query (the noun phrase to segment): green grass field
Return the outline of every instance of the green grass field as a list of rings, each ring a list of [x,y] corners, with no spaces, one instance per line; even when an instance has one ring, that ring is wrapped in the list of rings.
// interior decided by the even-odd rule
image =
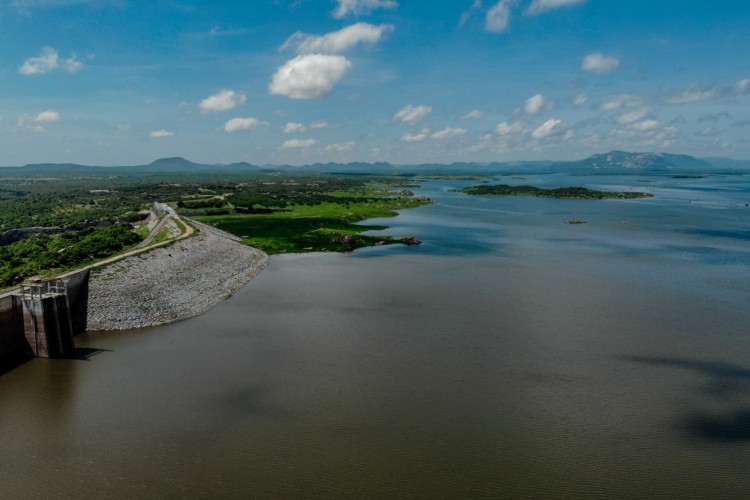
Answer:
[[[387,226],[359,225],[353,223],[371,218],[396,216],[396,210],[416,207],[426,204],[424,200],[404,198],[345,204],[339,203],[322,203],[318,205],[297,205],[289,209],[267,214],[209,216],[196,217],[196,219],[243,238],[243,243],[260,249],[270,254],[311,252],[312,251],[350,251],[357,248],[379,244],[399,243],[398,239],[382,236],[370,236],[359,234],[365,231],[387,229]]]

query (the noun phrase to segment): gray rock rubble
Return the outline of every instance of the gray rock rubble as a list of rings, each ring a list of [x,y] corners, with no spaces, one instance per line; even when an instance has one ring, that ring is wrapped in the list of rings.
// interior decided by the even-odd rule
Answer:
[[[239,289],[267,265],[268,256],[259,250],[237,243],[237,238],[214,228],[194,222],[200,231],[196,236],[112,264],[99,271],[92,273],[89,285],[87,331],[121,330],[147,327],[177,321],[201,314]]]

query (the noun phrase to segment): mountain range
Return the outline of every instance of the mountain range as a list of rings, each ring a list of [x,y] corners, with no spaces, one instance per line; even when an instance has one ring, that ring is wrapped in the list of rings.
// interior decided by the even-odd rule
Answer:
[[[593,155],[585,159],[574,161],[527,161],[507,162],[398,165],[384,162],[374,163],[318,163],[301,166],[279,165],[255,165],[245,162],[226,164],[203,164],[190,161],[180,157],[162,158],[146,165],[104,167],[64,163],[29,164],[19,167],[0,167],[0,177],[24,174],[114,174],[161,173],[207,173],[263,171],[334,173],[413,174],[473,174],[534,173],[552,173],[556,172],[575,173],[641,174],[712,173],[722,172],[735,173],[750,170],[750,160],[736,160],[715,157],[702,159],[687,155],[664,153],[614,151]]]

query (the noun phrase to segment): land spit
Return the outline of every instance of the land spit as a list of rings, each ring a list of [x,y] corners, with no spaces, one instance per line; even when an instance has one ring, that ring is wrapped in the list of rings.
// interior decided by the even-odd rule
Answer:
[[[268,257],[264,252],[238,243],[236,237],[207,225],[193,222],[201,231],[195,236],[179,241],[172,245],[121,260],[91,274],[88,299],[86,329],[90,331],[124,330],[158,325],[181,320],[203,313],[240,288],[262,270],[268,264]]]

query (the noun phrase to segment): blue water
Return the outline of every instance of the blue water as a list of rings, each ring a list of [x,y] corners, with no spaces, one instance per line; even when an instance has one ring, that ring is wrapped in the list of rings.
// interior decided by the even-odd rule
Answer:
[[[256,498],[744,498],[750,491],[750,224],[750,177],[713,176],[697,179],[626,176],[527,175],[524,181],[503,177],[496,182],[648,191],[654,198],[604,201],[473,197],[452,191],[473,181],[429,181],[414,191],[436,203],[373,222],[391,226],[383,234],[418,237],[423,245],[374,247],[350,253],[275,256],[269,268],[229,299],[202,316],[176,324],[134,332],[86,336],[78,344],[96,354],[87,360],[36,360],[0,377],[0,491],[5,497]]]

